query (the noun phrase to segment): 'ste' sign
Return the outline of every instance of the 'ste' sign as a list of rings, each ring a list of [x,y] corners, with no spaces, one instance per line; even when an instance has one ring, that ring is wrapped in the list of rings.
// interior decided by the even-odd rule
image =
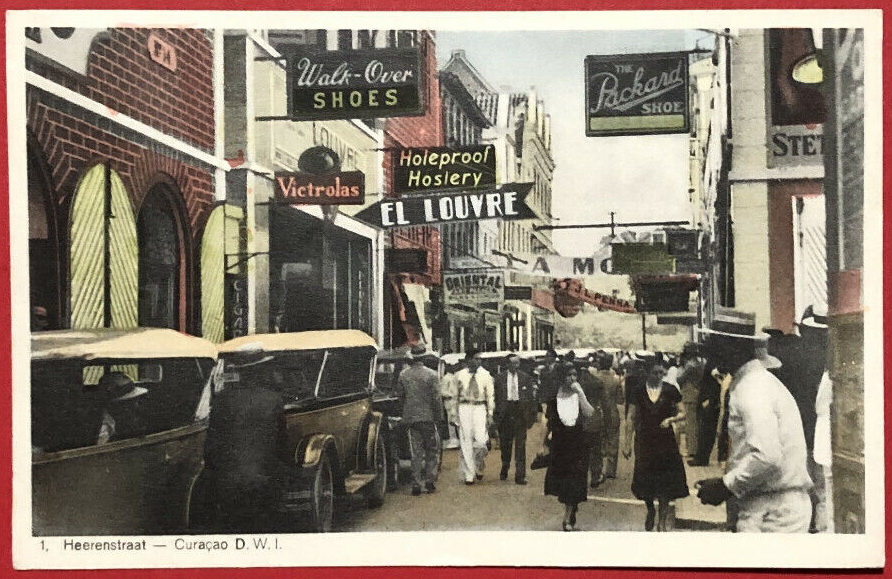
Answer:
[[[276,202],[295,205],[361,205],[365,203],[364,174],[358,171],[351,171],[328,175],[318,175],[302,172],[292,173],[280,172],[275,174],[276,185],[275,190]]]
[[[534,218],[535,214],[524,201],[533,186],[530,182],[519,184],[507,184],[471,192],[453,192],[414,196],[380,201],[355,214],[354,218],[379,228],[405,227],[441,223],[491,219],[517,220]]]

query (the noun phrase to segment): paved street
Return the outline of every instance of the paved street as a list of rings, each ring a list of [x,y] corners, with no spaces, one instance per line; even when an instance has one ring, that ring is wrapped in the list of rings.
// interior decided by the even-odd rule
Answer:
[[[563,509],[556,498],[543,495],[545,470],[528,471],[528,485],[520,486],[514,483],[512,470],[507,481],[499,481],[500,459],[498,449],[494,448],[487,457],[484,479],[471,486],[464,485],[459,474],[459,453],[457,449],[444,451],[443,465],[435,494],[412,497],[409,484],[388,494],[384,506],[377,510],[355,509],[345,515],[337,530],[347,532],[374,531],[503,531],[507,530],[560,531]],[[577,524],[582,531],[642,531],[646,511],[643,503],[632,496],[630,489],[633,460],[624,460],[620,454],[618,477],[589,492],[588,501],[580,505]],[[677,530],[704,529],[714,530],[724,518],[724,508],[715,508],[701,505],[693,495],[677,502]],[[702,478],[720,474],[714,460],[711,467],[686,467],[689,487]],[[528,434],[528,465],[534,456],[543,432],[543,426],[537,423]]]

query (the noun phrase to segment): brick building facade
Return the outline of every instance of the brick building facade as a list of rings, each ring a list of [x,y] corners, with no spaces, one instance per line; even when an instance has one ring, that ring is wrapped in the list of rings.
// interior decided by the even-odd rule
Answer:
[[[67,39],[52,29],[28,29],[27,72],[27,117],[32,308],[46,308],[49,327],[65,328],[163,326],[201,335],[200,254],[204,226],[215,202],[216,171],[222,171],[224,162],[214,157],[215,138],[212,34],[202,30],[119,28],[93,31],[87,40],[72,33]],[[53,44],[69,52],[82,52],[84,69],[72,70],[71,63],[54,60]]]

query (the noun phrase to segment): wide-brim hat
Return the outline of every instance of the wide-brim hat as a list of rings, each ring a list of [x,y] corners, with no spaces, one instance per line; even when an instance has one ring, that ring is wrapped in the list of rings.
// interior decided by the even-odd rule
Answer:
[[[429,359],[431,358],[435,359],[439,358],[437,353],[428,349],[427,345],[423,343],[418,343],[410,348],[406,355],[407,358],[411,360]]]
[[[124,401],[133,399],[143,395],[149,391],[146,388],[136,385],[131,378],[122,372],[114,371],[106,374],[100,379],[99,384],[105,391],[108,400],[113,401]]]
[[[828,325],[827,308],[826,304],[815,304],[807,307],[804,312],[800,324],[802,326],[817,329],[827,329]]]

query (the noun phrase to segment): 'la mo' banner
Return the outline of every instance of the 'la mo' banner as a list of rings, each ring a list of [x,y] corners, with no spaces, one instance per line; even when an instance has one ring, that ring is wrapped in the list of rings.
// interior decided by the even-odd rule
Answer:
[[[535,214],[526,203],[525,199],[532,187],[532,183],[515,183],[496,186],[471,192],[463,191],[440,192],[432,194],[406,196],[399,199],[387,199],[379,201],[356,214],[354,218],[379,228],[409,227],[422,225],[491,219],[517,220],[534,218]]]

